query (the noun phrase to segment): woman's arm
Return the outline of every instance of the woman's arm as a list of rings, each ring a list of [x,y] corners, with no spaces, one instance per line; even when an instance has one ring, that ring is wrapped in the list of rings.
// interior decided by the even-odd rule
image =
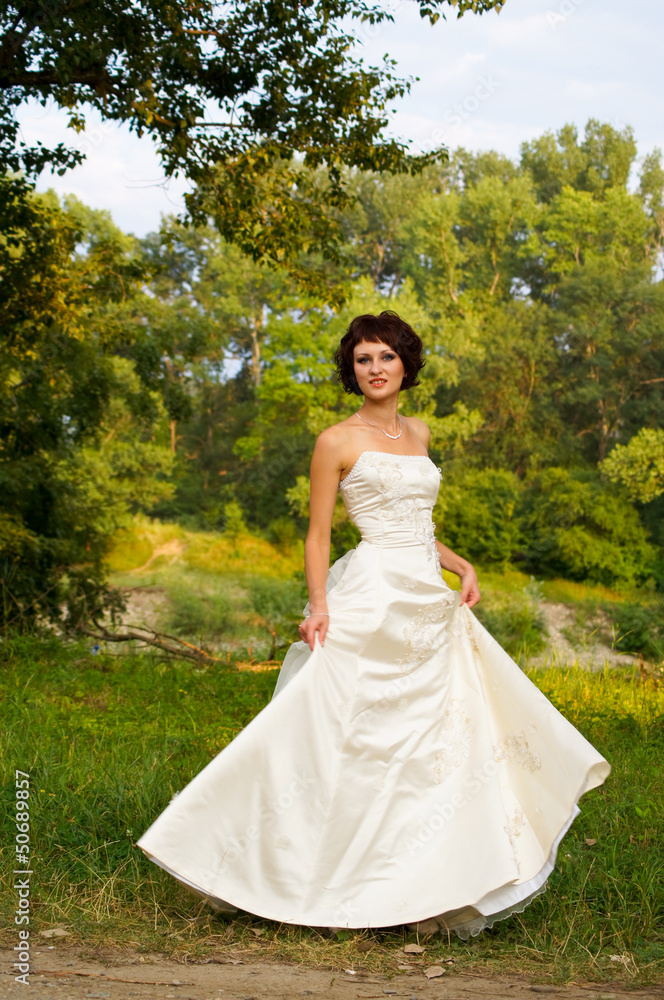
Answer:
[[[305,572],[310,604],[310,616],[299,627],[300,636],[313,650],[316,630],[323,646],[329,622],[326,589],[329,568],[331,527],[341,469],[340,454],[336,435],[329,429],[321,434],[317,440],[312,455],[310,471],[310,510],[309,527],[305,544]]]
[[[466,603],[469,608],[479,602],[481,596],[476,573],[472,564],[436,540],[436,545],[441,566],[459,576],[461,583],[461,604]]]
[[[478,603],[481,597],[476,573],[472,564],[436,540],[436,547],[438,551],[439,561],[442,567],[458,575],[461,582],[461,604],[466,603],[469,608]],[[429,427],[422,420],[410,418],[424,445],[428,450],[431,434]]]

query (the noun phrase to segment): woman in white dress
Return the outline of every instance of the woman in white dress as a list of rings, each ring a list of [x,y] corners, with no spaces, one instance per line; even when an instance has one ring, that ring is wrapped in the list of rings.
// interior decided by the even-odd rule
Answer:
[[[473,566],[436,540],[431,515],[440,487],[440,471],[427,456],[430,432],[422,420],[398,416],[399,392],[415,384],[423,362],[420,337],[393,312],[356,317],[336,353],[337,369],[345,390],[365,397],[358,412],[318,436],[311,461],[310,525],[304,550],[309,599],[297,641],[286,654],[272,701],[167,807],[137,843],[149,857],[220,910],[236,908],[279,922],[315,926],[371,928],[429,921],[464,938],[523,908],[546,887],[560,841],[577,814],[580,795],[605,781],[611,767],[592,745],[561,715],[479,623],[470,609],[481,598]],[[331,522],[338,488],[361,541],[329,568]],[[442,579],[441,566],[460,575],[461,592],[452,591]]]

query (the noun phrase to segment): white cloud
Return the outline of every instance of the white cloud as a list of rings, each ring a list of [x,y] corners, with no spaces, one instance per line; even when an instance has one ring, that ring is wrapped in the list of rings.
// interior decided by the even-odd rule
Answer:
[[[481,72],[486,62],[486,53],[480,52],[465,52],[458,56],[433,68],[432,72],[423,71],[423,76],[427,83],[458,88],[462,81],[471,80]]]
[[[109,210],[114,220],[123,230],[140,236],[159,228],[161,214],[175,214],[184,210],[183,194],[191,187],[184,179],[166,178],[151,140],[146,137],[140,138],[126,127],[102,120],[95,112],[88,115],[86,131],[78,134],[67,127],[67,114],[53,106],[45,110],[32,101],[21,109],[21,131],[25,142],[41,141],[47,146],[63,142],[86,153],[83,164],[61,176],[45,171],[39,179],[38,190],[54,189],[59,195],[73,194],[92,208]]]
[[[538,46],[542,44],[545,35],[549,29],[544,13],[509,19],[503,16],[507,10],[506,6],[498,16],[496,21],[491,23],[486,22],[484,26],[485,38],[497,46],[507,48],[517,48],[521,51],[527,46]]]

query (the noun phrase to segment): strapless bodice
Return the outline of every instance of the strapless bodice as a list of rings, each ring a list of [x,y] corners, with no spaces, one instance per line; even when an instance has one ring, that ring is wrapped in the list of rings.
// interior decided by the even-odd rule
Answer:
[[[435,526],[432,520],[432,511],[439,491],[441,471],[427,455],[401,455],[377,451],[363,451],[339,487],[348,515],[361,534],[363,541],[387,547],[397,547],[413,545],[424,545],[430,558],[439,566],[435,540]]]

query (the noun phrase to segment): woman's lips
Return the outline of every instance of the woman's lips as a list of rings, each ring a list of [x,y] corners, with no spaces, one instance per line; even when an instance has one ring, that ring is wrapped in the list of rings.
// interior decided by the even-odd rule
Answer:
[[[385,379],[378,379],[374,380],[370,380],[370,384],[373,385],[380,385],[385,384],[387,380]]]

